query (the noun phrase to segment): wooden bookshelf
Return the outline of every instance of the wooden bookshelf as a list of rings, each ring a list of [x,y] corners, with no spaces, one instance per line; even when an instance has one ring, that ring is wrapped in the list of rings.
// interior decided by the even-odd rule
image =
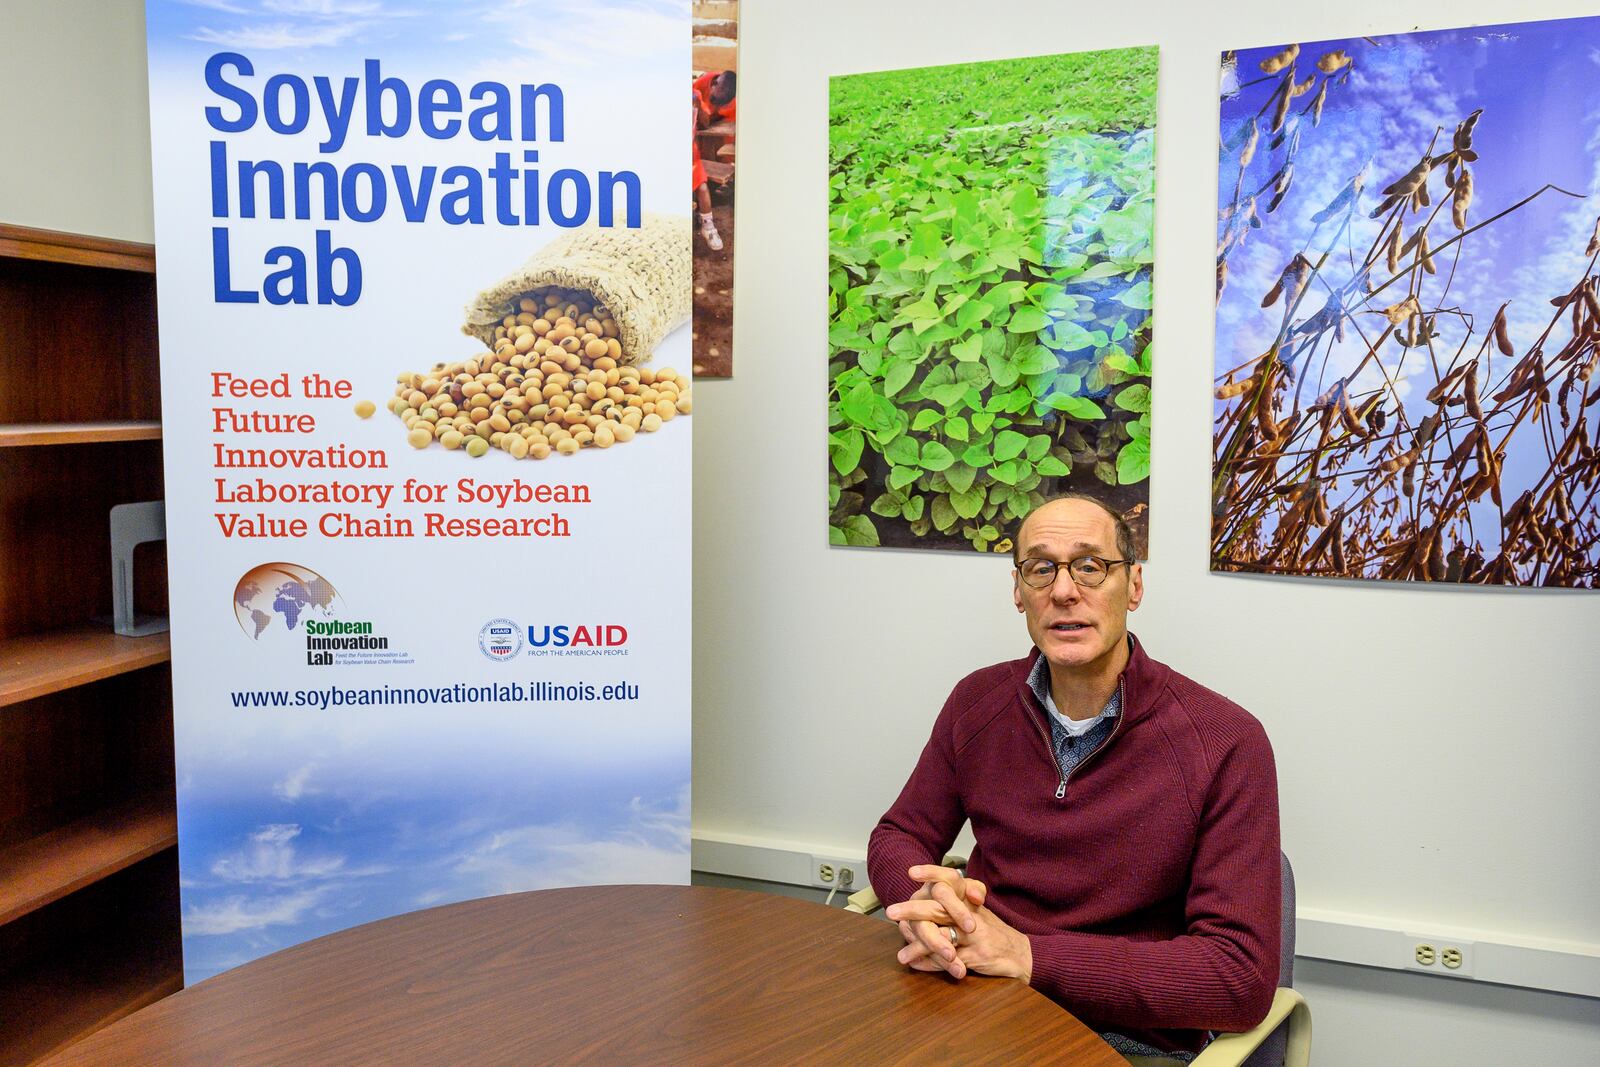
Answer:
[[[143,797],[123,808],[109,808],[27,841],[0,854],[0,924],[10,922],[177,844],[177,826],[171,795]]]
[[[78,686],[170,660],[170,639],[167,633],[135,638],[116,635],[108,625],[88,624],[0,641],[0,707]]]
[[[0,448],[158,440],[162,437],[160,422],[152,420],[117,420],[113,421],[48,423],[0,424]]]
[[[155,272],[154,246],[143,243],[0,223],[0,257],[141,272],[151,274]]]
[[[62,1050],[80,1038],[182,988],[181,953],[176,908],[176,848],[171,848],[5,927],[1,931],[22,928],[19,963],[4,973],[0,992],[0,1064],[29,1064]],[[147,917],[135,911],[161,911],[160,916]]]
[[[150,245],[0,224],[0,394],[7,397],[7,421],[0,429],[0,672],[0,1065],[31,1062],[183,986],[178,898],[169,636],[128,638],[93,620],[111,615],[110,508],[164,497],[153,249]],[[136,551],[134,569],[141,613],[166,612],[165,549],[160,543]],[[64,383],[60,388],[38,389],[40,381]]]
[[[181,971],[174,973],[166,960],[143,958],[135,953],[119,961],[92,968],[40,964],[17,976],[0,996],[0,1016],[12,1021],[0,1034],[0,1063],[32,1063],[64,1048],[79,1039],[183,988]],[[62,1005],[61,1009],[41,1016],[38,1005]]]

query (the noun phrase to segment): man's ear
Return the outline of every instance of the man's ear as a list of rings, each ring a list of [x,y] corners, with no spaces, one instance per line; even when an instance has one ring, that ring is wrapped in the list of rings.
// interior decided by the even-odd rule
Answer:
[[[1013,598],[1016,609],[1020,612],[1025,611],[1022,598],[1020,578],[1020,572],[1014,568],[1013,573]]]
[[[1128,610],[1133,611],[1137,609],[1142,600],[1144,590],[1142,579],[1142,565],[1136,562],[1129,566],[1129,593]]]

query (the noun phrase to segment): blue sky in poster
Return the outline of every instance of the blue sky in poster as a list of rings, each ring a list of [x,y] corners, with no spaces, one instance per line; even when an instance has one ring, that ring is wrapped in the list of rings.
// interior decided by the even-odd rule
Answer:
[[[1282,308],[1262,310],[1259,301],[1293,253],[1308,242],[1316,228],[1311,220],[1365,165],[1367,178],[1349,243],[1363,252],[1380,228],[1367,214],[1382,199],[1376,193],[1415,164],[1438,128],[1445,147],[1456,124],[1477,108],[1485,109],[1473,136],[1481,157],[1474,167],[1475,194],[1472,221],[1480,221],[1550,183],[1584,195],[1600,194],[1600,166],[1594,153],[1600,128],[1600,18],[1387,36],[1301,43],[1306,58],[1341,49],[1355,58],[1355,69],[1347,85],[1331,89],[1320,128],[1304,128],[1292,195],[1230,262],[1230,280],[1218,310],[1218,366],[1221,370],[1265,349],[1275,333]],[[1582,254],[1600,210],[1600,200],[1580,201],[1547,193],[1516,215],[1517,223],[1485,232],[1492,245],[1462,261],[1451,289],[1471,309],[1477,297],[1495,301],[1486,311],[1491,317],[1509,283],[1514,327],[1542,329],[1548,318],[1551,274],[1576,280],[1588,258]],[[1257,65],[1281,46],[1239,51],[1237,80],[1247,87],[1221,101],[1221,137],[1225,145],[1271,92]],[[1248,191],[1269,179],[1282,153],[1267,152],[1265,136],[1243,183]],[[1231,158],[1222,160],[1219,176],[1218,209],[1231,201],[1239,171]],[[1335,285],[1352,275],[1343,254],[1329,260]]]
[[[1330,85],[1320,127],[1303,117],[1291,191],[1274,214],[1264,213],[1285,148],[1270,149],[1265,114],[1260,145],[1242,180],[1244,196],[1266,187],[1258,202],[1265,222],[1228,256],[1229,279],[1216,311],[1216,374],[1221,374],[1267,351],[1279,329],[1284,305],[1261,308],[1261,300],[1297,250],[1316,260],[1336,228],[1312,220],[1360,172],[1366,181],[1347,236],[1339,240],[1297,319],[1320,309],[1330,287],[1347,282],[1381,228],[1370,216],[1385,188],[1414,165],[1437,135],[1436,152],[1448,149],[1455,126],[1476,109],[1484,111],[1474,130],[1474,196],[1468,222],[1474,226],[1550,184],[1580,195],[1582,200],[1551,191],[1456,246],[1462,252],[1439,255],[1439,274],[1423,278],[1422,306],[1458,308],[1478,323],[1468,351],[1474,351],[1496,311],[1506,300],[1510,336],[1519,353],[1527,350],[1555,316],[1550,301],[1583,277],[1590,259],[1585,253],[1600,206],[1600,19],[1589,18],[1300,43],[1299,78],[1314,72],[1317,57],[1341,49],[1354,59],[1348,82]],[[1240,175],[1234,139],[1267,101],[1278,78],[1262,74],[1259,64],[1286,43],[1239,51],[1234,68],[1223,62],[1218,211],[1231,204]],[[1356,366],[1367,348],[1358,330],[1350,329],[1345,341],[1302,367],[1302,406]],[[1409,407],[1438,380],[1423,354],[1400,361],[1398,349],[1386,349],[1384,364]],[[1505,463],[1508,501],[1549,465],[1544,449],[1514,445]],[[1439,315],[1434,350],[1453,357],[1466,330],[1455,316]],[[1435,246],[1454,234],[1448,204],[1430,236]],[[1352,392],[1371,392],[1382,380],[1371,366],[1352,382]],[[1353,319],[1372,340],[1384,320],[1363,312]],[[1564,316],[1545,345],[1552,353],[1571,336]],[[1372,312],[1403,298],[1405,289],[1398,285],[1372,301]],[[1434,201],[1450,197],[1436,170],[1432,178]],[[1492,382],[1510,365],[1491,352]],[[1290,116],[1313,99],[1308,95],[1294,100]],[[1215,401],[1217,414],[1235,402]]]

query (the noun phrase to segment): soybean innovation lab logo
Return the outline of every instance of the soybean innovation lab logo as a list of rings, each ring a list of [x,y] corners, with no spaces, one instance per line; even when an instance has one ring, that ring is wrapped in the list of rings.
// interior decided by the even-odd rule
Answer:
[[[523,644],[520,627],[511,619],[497,618],[489,621],[480,630],[478,642],[483,654],[489,659],[499,661],[510,661],[515,659],[522,648]]]
[[[234,613],[243,633],[263,649],[270,648],[274,655],[292,654],[297,660],[303,654],[305,666],[318,667],[403,664],[413,662],[409,653],[391,647],[389,637],[371,620],[341,618],[346,603],[330,581],[309,568],[295,563],[273,562],[254,566],[237,581],[233,595]]]

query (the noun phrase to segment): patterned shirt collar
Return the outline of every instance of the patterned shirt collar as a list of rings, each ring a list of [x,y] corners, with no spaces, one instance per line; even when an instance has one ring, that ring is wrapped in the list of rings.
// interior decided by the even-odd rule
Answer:
[[[1028,684],[1042,707],[1048,710],[1051,706],[1049,664],[1044,656],[1040,655],[1036,661],[1028,679]],[[1117,686],[1097,719],[1113,719],[1121,713],[1121,687]]]

